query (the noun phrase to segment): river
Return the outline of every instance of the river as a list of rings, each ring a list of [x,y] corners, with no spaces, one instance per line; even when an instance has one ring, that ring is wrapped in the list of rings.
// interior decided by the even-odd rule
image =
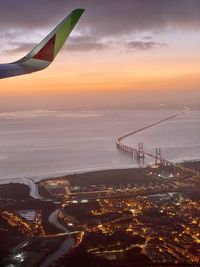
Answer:
[[[70,237],[66,239],[61,245],[58,250],[57,250],[52,254],[46,258],[42,264],[41,263],[40,267],[47,267],[51,265],[52,263],[58,259],[72,247],[75,243],[73,238]]]
[[[52,254],[48,256],[40,266],[41,267],[47,267],[51,265],[55,261],[59,259],[63,254],[68,252],[68,251],[75,243],[74,239],[71,237],[67,237],[56,251]],[[52,212],[48,219],[50,223],[56,227],[60,230],[64,231],[67,234],[71,232],[61,224],[59,223],[58,219],[58,215],[60,211],[60,209],[57,209],[53,212]]]
[[[168,116],[180,112],[180,110],[170,109],[142,110],[78,110],[73,111],[41,110],[14,112],[2,112],[0,115],[0,123],[1,127],[0,134],[0,179],[14,179],[20,177],[29,177],[34,180],[63,175],[67,173],[102,169],[136,167],[138,162],[120,153],[116,148],[115,141],[117,137],[129,132],[136,130]],[[191,110],[178,117],[167,121],[129,137],[125,140],[128,146],[132,144],[137,145],[137,143],[143,141],[146,151],[152,151],[157,146],[162,146],[163,157],[171,161],[196,160],[200,159],[200,110]]]

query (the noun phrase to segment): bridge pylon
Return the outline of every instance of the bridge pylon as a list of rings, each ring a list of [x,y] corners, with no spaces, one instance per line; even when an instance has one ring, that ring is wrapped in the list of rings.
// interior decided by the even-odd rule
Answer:
[[[138,145],[137,155],[137,159],[144,159],[145,157],[144,153],[143,142],[139,142]]]
[[[156,147],[156,152],[155,161],[155,165],[158,165],[162,163],[161,151],[161,147]]]

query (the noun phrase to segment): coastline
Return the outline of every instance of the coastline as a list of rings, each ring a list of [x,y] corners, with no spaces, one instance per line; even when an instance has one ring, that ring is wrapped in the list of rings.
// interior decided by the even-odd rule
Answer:
[[[38,266],[42,267],[46,267],[57,261],[61,258],[67,257],[67,252],[76,246],[77,239],[70,235],[77,231],[82,224],[74,226],[78,228],[71,228],[73,223],[77,223],[81,218],[85,216],[83,211],[89,209],[97,207],[90,204],[97,198],[104,203],[104,199],[109,198],[112,203],[120,203],[120,199],[122,200],[126,199],[130,205],[128,198],[134,198],[141,203],[145,204],[144,209],[152,207],[147,205],[146,198],[153,201],[151,205],[157,205],[157,198],[162,205],[162,201],[171,201],[172,196],[177,203],[177,195],[180,195],[180,185],[177,181],[177,171],[174,171],[176,181],[171,182],[167,177],[162,177],[156,172],[164,173],[169,165],[154,166],[145,166],[142,168],[119,168],[78,172],[69,175],[49,177],[45,180],[37,181],[25,177],[21,178],[21,184],[26,183],[26,186],[20,186],[14,183],[10,183],[10,191],[12,195],[23,191],[21,190],[26,187],[26,198],[29,204],[28,208],[35,209],[39,207],[42,212],[42,220],[46,235],[42,234],[40,240],[44,241],[48,240],[50,248],[55,238],[60,237],[60,242],[51,250],[44,257]],[[177,163],[177,168],[183,169],[186,174],[181,176],[187,185],[187,176],[188,170],[192,170],[193,174],[196,170],[196,182],[198,182],[200,167],[200,160],[194,161],[184,161],[181,165]],[[22,210],[27,207],[27,202],[23,203],[25,200],[18,199],[17,204],[14,195],[11,197],[7,195],[9,202],[7,207],[9,211],[9,204],[14,210],[18,209]],[[116,206],[112,212],[108,215],[113,221],[118,220],[123,212],[119,213],[118,209],[123,206]],[[182,188],[182,193],[188,194],[196,194],[195,180],[190,180],[193,191],[189,192],[187,187]],[[65,202],[69,199],[66,197],[68,184],[71,186],[72,197],[67,206]],[[45,185],[51,187],[53,194],[51,200],[45,193],[46,188]],[[66,222],[60,219],[64,216],[65,212],[69,215]],[[76,187],[82,188],[84,191],[73,191]],[[174,166],[170,165],[168,171],[173,172]],[[125,220],[127,215],[127,206],[123,215]],[[1,185],[1,190],[6,191],[6,185]],[[80,209],[75,218],[73,212],[78,209]],[[144,221],[149,214],[144,215]],[[4,211],[5,207],[3,202],[2,208]],[[44,187],[44,191],[38,190]],[[154,217],[157,221],[160,217]],[[59,214],[62,208],[61,217]],[[164,223],[161,217],[160,222]],[[112,182],[114,186],[110,188]],[[132,211],[136,209],[134,205]],[[87,227],[83,230],[87,232]],[[33,252],[36,248],[32,247]],[[132,215],[131,213],[131,220],[133,220]],[[141,214],[137,217],[141,218]],[[76,222],[72,219],[76,218]],[[82,243],[82,235],[80,239]],[[37,251],[38,255],[41,252]],[[117,214],[115,212],[117,207]],[[84,210],[82,209],[84,204]],[[137,216],[135,212],[134,216]]]
[[[90,117],[85,121],[85,119],[77,117],[73,124],[73,130],[75,134],[71,136],[71,131],[66,127],[72,118],[68,122],[67,112],[62,112],[53,116],[39,113],[36,117],[33,118],[33,123],[39,123],[41,118],[41,129],[30,128],[27,133],[20,131],[27,119],[27,114],[9,118],[9,124],[14,126],[11,128],[7,127],[7,118],[4,122],[6,128],[1,132],[2,136],[1,140],[3,147],[0,159],[1,172],[0,177],[0,184],[17,181],[23,177],[32,178],[35,182],[51,177],[63,176],[69,174],[100,170],[138,167],[137,160],[121,152],[116,148],[115,141],[116,137],[121,135],[134,129],[139,129],[143,126],[167,116],[178,111],[180,109],[170,109],[172,108],[151,113],[150,110],[122,112],[106,111],[101,113],[99,118],[98,125],[100,131],[87,131],[88,127],[79,133],[78,129],[79,123],[87,122],[91,125],[96,125],[96,118]],[[170,121],[156,128],[152,128],[138,136],[131,137],[124,141],[125,145],[135,144],[136,147],[141,138],[146,145],[145,149],[152,152],[158,143],[162,147],[163,157],[170,161],[177,162],[196,160],[200,160],[199,149],[199,128],[198,124],[199,120],[199,113],[191,111],[179,119]],[[56,139],[53,133],[54,130],[50,122],[56,123],[58,116],[58,135]],[[185,138],[185,132],[181,130],[185,128],[185,123],[187,123],[187,128],[193,129],[189,138]],[[47,136],[46,129],[43,124],[43,114],[46,122],[49,126]],[[147,157],[145,161],[149,164],[153,163],[153,159]],[[106,130],[104,122],[108,120],[110,127]],[[169,128],[169,137],[166,138],[165,132]],[[43,136],[46,136],[47,140],[43,144]],[[13,128],[17,122],[19,129]],[[174,132],[170,130],[175,125]],[[17,142],[12,141],[14,136]],[[23,143],[26,137],[27,142]],[[158,135],[158,140],[154,140]],[[121,124],[123,120],[123,128]],[[145,136],[149,136],[147,140]],[[34,138],[37,137],[37,142]]]
[[[105,171],[123,170],[136,169],[141,169],[141,166],[137,165],[133,165],[129,164],[130,165],[123,165],[117,166],[111,167],[113,166],[108,167],[90,168],[83,169],[77,170],[72,170],[61,172],[56,172],[53,174],[48,174],[36,177],[29,176],[25,177],[13,177],[0,179],[0,185],[10,184],[12,183],[16,184],[16,183],[20,184],[24,184],[29,186],[29,188],[31,188],[31,184],[36,184],[39,182],[51,179],[56,179],[62,177],[82,174],[89,173]],[[180,164],[195,163],[200,163],[200,159],[187,159],[189,160],[171,161],[175,164]],[[143,168],[153,165],[153,161],[152,163],[144,164]],[[35,192],[35,187],[34,190]]]

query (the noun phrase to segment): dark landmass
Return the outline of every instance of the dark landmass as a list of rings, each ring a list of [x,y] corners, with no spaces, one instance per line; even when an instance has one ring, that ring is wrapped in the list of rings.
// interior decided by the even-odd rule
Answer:
[[[113,258],[111,256],[109,260],[99,257],[95,257],[94,255],[86,253],[89,249],[98,246],[111,246],[114,251],[120,248],[123,249],[120,245],[116,245],[116,243],[123,243],[125,247],[130,245],[137,244],[143,244],[145,240],[141,237],[137,235],[133,236],[130,234],[123,234],[125,232],[117,231],[113,234],[109,235],[105,235],[100,232],[92,233],[86,233],[86,234],[82,242],[76,250],[72,250],[67,257],[59,261],[57,266],[61,265],[68,266],[92,267],[93,266],[97,267],[124,266],[148,266],[152,263],[146,255],[142,253],[141,249],[138,247],[133,248],[125,253],[126,254],[122,256],[119,252],[118,258]]]
[[[109,185],[113,184],[117,185],[124,184],[131,184],[135,182],[144,183],[154,182],[156,180],[146,175],[145,174],[145,169],[133,168],[135,169],[123,169],[105,170],[90,172],[83,173],[71,175],[69,175],[66,177],[69,181],[71,186],[75,185],[79,185],[86,186],[94,184],[96,185],[101,184]]]
[[[53,198],[52,194],[49,193],[46,189],[47,188],[44,188],[39,182],[38,187],[38,191],[39,195],[40,195],[47,199],[53,199],[54,197]]]
[[[200,220],[200,178],[199,174],[200,162],[195,161],[180,164],[151,166],[143,168],[96,171],[92,172],[69,175],[44,180],[37,183],[39,194],[44,198],[36,200],[29,195],[30,191],[28,185],[12,183],[0,186],[0,266],[12,265],[17,266],[36,267],[43,263],[45,259],[61,248],[62,242],[67,241],[69,237],[62,234],[65,228],[73,232],[72,237],[76,243],[66,253],[62,252],[62,256],[55,259],[52,266],[58,267],[63,266],[72,267],[76,266],[85,267],[92,267],[169,266],[200,266],[200,235],[199,230]],[[49,222],[48,217],[58,211],[54,219],[63,226],[62,230]],[[33,216],[31,221],[28,216]]]
[[[66,179],[69,181],[71,186],[79,185],[84,186],[105,184],[106,185],[121,185],[132,184],[136,183],[141,184],[155,183],[159,181],[153,177],[150,176],[146,173],[149,169],[148,165],[147,167],[141,168],[116,169],[106,170],[94,171],[74,174],[58,177],[42,180],[44,181],[46,180]],[[187,167],[188,169],[200,171],[200,161],[192,161],[190,162],[185,162],[177,165]],[[177,168],[173,165],[168,166],[162,165],[161,168],[157,168],[157,172],[161,171],[165,172],[174,172]],[[47,190],[42,189],[40,192],[43,196],[52,197]],[[40,191],[40,186],[39,189]]]
[[[0,198],[5,199],[22,200],[27,200],[31,198],[29,195],[29,193],[30,191],[28,186],[24,184],[13,183],[9,183],[11,184],[0,185]]]
[[[186,162],[180,164],[186,167],[200,172],[200,162],[198,161],[190,161]]]

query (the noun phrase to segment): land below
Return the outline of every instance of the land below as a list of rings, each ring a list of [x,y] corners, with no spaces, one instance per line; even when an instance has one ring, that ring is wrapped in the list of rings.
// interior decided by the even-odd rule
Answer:
[[[0,186],[0,259],[2,267],[11,264],[15,266],[99,266],[132,266],[133,261],[136,266],[199,266],[200,260],[200,161],[166,165],[162,164],[150,166],[143,168],[96,171],[46,179],[35,183],[40,197],[33,198],[30,193],[30,186],[23,184],[11,183]]]

